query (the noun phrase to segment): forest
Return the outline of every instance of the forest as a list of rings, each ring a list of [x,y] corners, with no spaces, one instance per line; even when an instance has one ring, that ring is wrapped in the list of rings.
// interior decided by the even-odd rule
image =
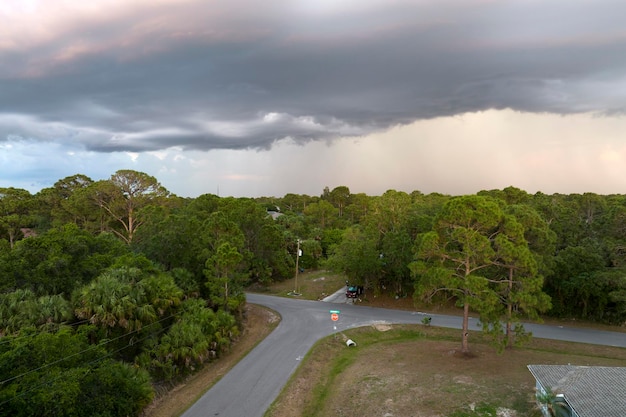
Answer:
[[[304,269],[324,268],[345,274],[347,280],[374,294],[386,292],[398,297],[412,297],[416,303],[456,303],[466,318],[470,311],[479,315],[483,330],[492,336],[499,351],[523,342],[527,336],[520,321],[552,317],[591,321],[613,325],[626,325],[626,195],[528,193],[514,187],[461,196],[389,190],[378,197],[351,193],[348,186],[326,187],[319,196],[288,194],[282,197],[238,198],[208,194],[186,199],[170,193],[153,177],[139,171],[121,170],[98,182],[78,173],[34,194],[18,188],[0,188],[0,416],[137,416],[158,395],[211,361],[217,360],[236,340],[244,318],[245,290],[294,277],[298,246],[302,251],[297,264]]]

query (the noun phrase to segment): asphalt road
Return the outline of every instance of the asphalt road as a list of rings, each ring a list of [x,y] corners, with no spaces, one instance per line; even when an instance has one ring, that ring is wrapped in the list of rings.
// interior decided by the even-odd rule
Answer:
[[[399,324],[413,323],[419,325],[427,314],[432,318],[431,325],[461,329],[461,317],[367,307],[358,305],[341,303],[345,298],[327,299],[336,302],[311,301],[247,293],[247,302],[266,306],[281,314],[281,321],[277,328],[192,406],[184,413],[182,417],[261,417],[277,396],[308,351],[316,341],[325,336],[351,328],[378,323]],[[526,329],[532,332],[534,337],[621,347],[626,348],[626,333],[622,333],[556,326],[527,324]],[[340,310],[339,321],[331,321],[330,310]],[[469,326],[477,326],[472,318]]]

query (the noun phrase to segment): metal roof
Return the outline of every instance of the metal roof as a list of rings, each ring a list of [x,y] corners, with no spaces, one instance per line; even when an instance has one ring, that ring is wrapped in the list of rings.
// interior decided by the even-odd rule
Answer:
[[[538,382],[545,388],[550,388],[554,394],[563,394],[565,400],[579,417],[626,417],[626,367],[583,366],[565,365],[528,365],[528,368]]]

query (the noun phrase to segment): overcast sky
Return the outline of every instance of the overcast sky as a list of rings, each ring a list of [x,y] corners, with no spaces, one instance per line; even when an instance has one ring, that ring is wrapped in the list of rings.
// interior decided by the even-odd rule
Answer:
[[[220,0],[1,0],[0,5],[0,187],[14,186],[36,192],[67,176],[80,173],[101,180],[121,169],[133,169],[153,175],[172,193],[192,197],[207,193],[237,196],[282,196],[288,193],[320,195],[324,187],[348,186],[351,191],[377,195],[387,190],[438,192],[455,195],[514,186],[530,192],[626,194],[626,1],[617,0]]]

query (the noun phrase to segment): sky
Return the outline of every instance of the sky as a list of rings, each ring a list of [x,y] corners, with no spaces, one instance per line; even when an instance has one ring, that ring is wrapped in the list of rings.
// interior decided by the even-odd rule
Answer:
[[[35,193],[70,175],[83,174],[95,180],[106,179],[119,169],[133,169],[153,176],[172,193],[188,198],[208,193],[236,197],[283,196],[288,193],[320,195],[325,187],[347,186],[352,193],[381,194],[388,190],[459,195],[514,186],[528,192],[626,194],[626,14],[624,0],[215,0],[1,0],[0,5],[0,187],[23,188]]]

